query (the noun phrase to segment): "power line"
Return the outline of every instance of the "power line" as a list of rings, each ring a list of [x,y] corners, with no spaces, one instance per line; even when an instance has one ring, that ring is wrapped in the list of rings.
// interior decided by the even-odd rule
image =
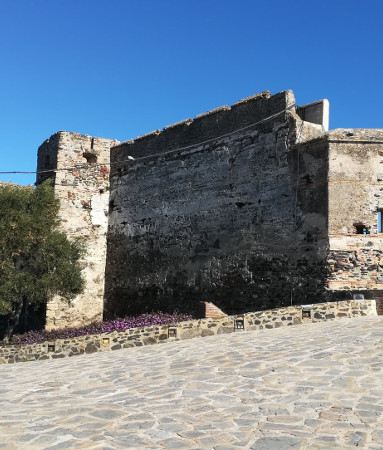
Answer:
[[[32,171],[0,171],[0,174],[35,174],[40,173],[42,172]],[[48,171],[51,172],[52,172],[52,170]]]
[[[231,132],[215,137],[207,139],[198,143],[193,144],[175,149],[168,152],[157,154],[149,155],[145,157],[139,158],[140,160],[146,158],[162,155],[166,155],[175,152],[183,151],[184,150],[202,145],[220,139],[230,136],[234,134],[263,123],[276,117],[290,110],[297,105],[293,103],[283,110],[277,113],[271,115],[265,118],[241,128],[235,130]],[[48,169],[37,171],[19,171],[15,170],[9,171],[0,171],[0,174],[34,174],[55,173],[61,171],[70,171],[75,169],[79,169],[89,167],[85,162],[84,164],[78,164],[70,167],[66,167],[57,169]],[[133,157],[129,157],[131,158],[125,160],[119,161],[115,163],[103,163],[98,165],[109,166],[116,166],[121,164],[125,162],[131,162]]]

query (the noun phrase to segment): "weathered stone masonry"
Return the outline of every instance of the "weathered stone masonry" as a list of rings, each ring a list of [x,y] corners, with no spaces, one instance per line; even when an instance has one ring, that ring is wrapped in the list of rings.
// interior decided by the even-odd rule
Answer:
[[[158,309],[194,311],[200,300],[208,299],[228,313],[319,300],[323,284],[326,241],[326,210],[322,199],[307,185],[306,191],[311,192],[310,198],[297,198],[298,177],[317,179],[324,185],[326,164],[320,152],[310,148],[301,159],[298,176],[296,157],[290,148],[294,143],[325,132],[323,126],[302,121],[295,110],[295,100],[291,91],[271,96],[265,95],[248,99],[232,106],[218,110],[113,148],[111,154],[111,205],[109,223],[106,288],[106,312],[108,316]],[[315,237],[307,243],[307,235]]]
[[[110,155],[110,148],[116,141],[66,132],[58,132],[40,146],[38,153],[38,171],[53,170],[40,174],[37,181],[41,182],[48,177],[53,177],[56,196],[60,202],[61,228],[72,238],[81,238],[86,246],[86,255],[83,261],[83,273],[85,278],[86,286],[84,293],[78,296],[70,303],[57,297],[47,304],[46,329],[76,326],[102,320],[103,314],[104,290],[104,280],[106,257],[106,237],[108,218]]]
[[[328,287],[334,291],[371,291],[375,298],[381,298],[383,291],[383,237],[382,230],[378,230],[377,212],[383,208],[383,130],[352,129],[347,130],[335,130],[329,133],[326,139],[329,151],[329,173],[328,177],[329,203],[329,265],[330,273]],[[359,234],[362,228],[366,234]]]
[[[177,310],[197,313],[201,301],[212,302],[228,314],[352,297],[356,293],[363,293],[366,297],[379,299],[382,291],[383,235],[377,228],[377,213],[382,208],[383,176],[383,130],[336,130],[328,132],[328,102],[324,100],[298,107],[291,90],[274,95],[264,93],[176,124],[125,143],[66,132],[57,133],[42,145],[39,151],[38,170],[53,170],[40,175],[38,181],[54,174],[56,193],[61,202],[62,227],[73,237],[84,237],[89,251],[83,263],[88,288],[70,305],[57,298],[48,305],[47,328],[77,325],[120,315],[156,310]]]

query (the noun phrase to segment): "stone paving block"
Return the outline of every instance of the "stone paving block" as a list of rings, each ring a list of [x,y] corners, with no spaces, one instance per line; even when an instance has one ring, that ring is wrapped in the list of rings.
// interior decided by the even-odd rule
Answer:
[[[258,439],[254,443],[250,448],[250,450],[268,450],[297,449],[302,448],[300,439],[289,436],[275,436],[273,437],[266,437]]]

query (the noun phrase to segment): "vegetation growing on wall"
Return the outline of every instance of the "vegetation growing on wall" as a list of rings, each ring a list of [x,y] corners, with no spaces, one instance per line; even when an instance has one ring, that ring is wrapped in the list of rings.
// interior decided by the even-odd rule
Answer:
[[[82,292],[84,283],[82,277],[79,261],[83,253],[82,245],[77,241],[70,241],[63,232],[58,229],[59,221],[58,217],[59,203],[55,198],[52,187],[46,182],[36,188],[7,185],[0,185],[0,317],[3,323],[2,337],[8,341],[22,320],[27,320],[28,312],[38,308],[45,304],[53,295],[59,295],[68,300]]]

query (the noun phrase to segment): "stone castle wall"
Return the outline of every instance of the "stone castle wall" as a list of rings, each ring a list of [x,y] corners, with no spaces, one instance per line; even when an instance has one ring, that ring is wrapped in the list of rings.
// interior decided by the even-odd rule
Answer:
[[[51,177],[54,181],[55,194],[60,202],[60,209],[61,227],[67,234],[69,238],[80,238],[86,246],[86,253],[82,261],[83,273],[86,285],[84,293],[78,296],[70,303],[58,297],[49,302],[47,306],[46,329],[61,328],[68,326],[79,326],[84,324],[102,320],[103,310],[105,262],[106,254],[106,237],[108,218],[110,155],[110,148],[116,141],[67,132],[58,132],[40,146],[38,153],[38,172],[43,172],[38,175],[37,183]]]
[[[327,201],[312,186],[325,185],[327,162],[319,149],[307,147],[298,154],[292,145],[325,133],[321,125],[302,121],[296,112],[294,95],[288,91],[273,96],[262,95],[211,112],[113,148],[111,152],[112,168],[106,280],[106,316],[133,314],[153,309],[193,311],[201,300],[211,301],[227,313],[233,314],[245,311],[321,300],[327,231],[325,218]]]
[[[320,101],[298,108],[291,90],[271,96],[268,92],[209,112],[123,143],[66,132],[56,133],[40,147],[38,161],[38,183],[51,176],[55,181],[55,192],[61,203],[62,228],[72,238],[82,237],[88,248],[82,269],[86,280],[85,292],[70,304],[56,298],[48,304],[47,328],[77,326],[106,318],[155,310],[170,311],[176,310],[200,314],[200,302],[211,302],[228,314],[236,314],[251,310],[348,298],[356,292],[363,292],[367,298],[383,299],[383,234],[377,232],[376,212],[383,207],[381,199],[383,190],[383,130],[336,130],[328,132],[328,101]],[[371,234],[358,234],[360,226],[367,227]]]

